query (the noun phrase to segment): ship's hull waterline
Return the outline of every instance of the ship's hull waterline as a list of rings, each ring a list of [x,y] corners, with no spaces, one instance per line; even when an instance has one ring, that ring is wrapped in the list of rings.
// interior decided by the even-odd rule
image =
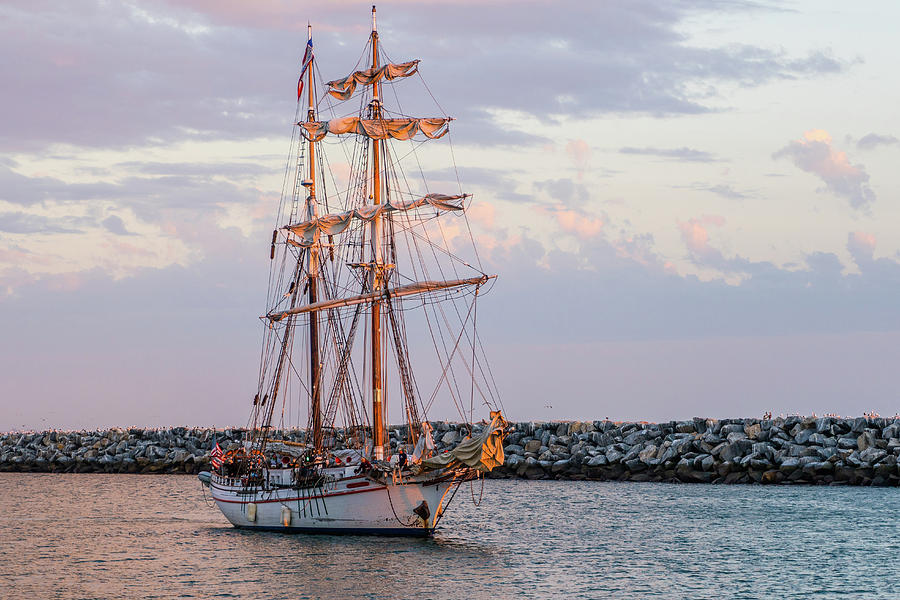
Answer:
[[[361,475],[347,477],[331,476],[320,486],[296,489],[292,487],[247,490],[238,479],[213,475],[210,482],[210,491],[215,502],[229,522],[237,528],[288,533],[405,536],[425,537],[431,535],[440,516],[440,508],[451,482],[389,481],[381,483]]]

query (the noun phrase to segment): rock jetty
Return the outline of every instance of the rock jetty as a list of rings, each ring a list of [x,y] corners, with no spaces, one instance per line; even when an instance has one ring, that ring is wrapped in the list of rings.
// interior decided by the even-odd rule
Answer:
[[[900,486],[900,418],[807,418],[798,416],[772,419],[700,419],[662,423],[576,422],[525,422],[512,424],[505,443],[506,463],[490,475],[496,478],[653,481],[700,483],[818,484]],[[217,430],[179,427],[166,429],[115,428],[103,431],[16,433],[0,434],[0,471],[147,473],[195,473],[209,468],[209,452],[215,438],[223,449],[237,448],[246,431],[242,429]],[[468,433],[464,424],[433,422],[437,452],[452,448]],[[277,438],[305,441],[305,431],[276,431]],[[404,427],[390,428],[392,447],[403,437]],[[344,445],[340,430],[329,442],[338,448]]]

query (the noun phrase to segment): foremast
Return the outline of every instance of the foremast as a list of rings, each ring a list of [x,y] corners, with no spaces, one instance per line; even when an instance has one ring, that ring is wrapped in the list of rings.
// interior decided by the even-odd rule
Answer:
[[[310,361],[310,415],[313,443],[317,451],[323,446],[321,397],[321,362],[319,356],[319,326],[318,311],[312,310],[310,314],[309,333]],[[303,184],[308,188],[309,194],[307,198],[307,219],[318,219],[316,192],[316,149],[315,142],[309,141],[308,155],[309,179]],[[308,250],[308,300],[310,305],[314,306],[318,300],[318,279],[320,250],[321,244],[320,239],[316,239],[314,244]],[[313,57],[308,68],[308,102],[307,121],[315,121],[314,80]],[[308,43],[312,41],[311,25],[308,25]]]

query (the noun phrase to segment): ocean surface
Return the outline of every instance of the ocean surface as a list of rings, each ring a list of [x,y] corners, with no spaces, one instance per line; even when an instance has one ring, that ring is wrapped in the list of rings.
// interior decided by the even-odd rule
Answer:
[[[0,598],[523,598],[900,598],[900,490],[888,488],[721,486],[610,482],[490,481],[461,489],[433,539],[306,536],[234,530],[208,500],[195,476],[170,475],[27,474],[2,473],[0,481]]]

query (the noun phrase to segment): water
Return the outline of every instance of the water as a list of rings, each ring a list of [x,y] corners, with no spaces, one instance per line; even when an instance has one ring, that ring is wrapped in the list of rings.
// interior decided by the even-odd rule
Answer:
[[[69,474],[0,474],[0,598],[493,598],[812,598],[900,598],[897,576],[900,553],[900,490],[866,488],[721,486],[584,482],[486,481],[481,509],[473,506],[481,487],[461,489],[434,539],[306,536],[251,532],[233,529],[215,508],[206,506],[199,482],[193,476]]]

